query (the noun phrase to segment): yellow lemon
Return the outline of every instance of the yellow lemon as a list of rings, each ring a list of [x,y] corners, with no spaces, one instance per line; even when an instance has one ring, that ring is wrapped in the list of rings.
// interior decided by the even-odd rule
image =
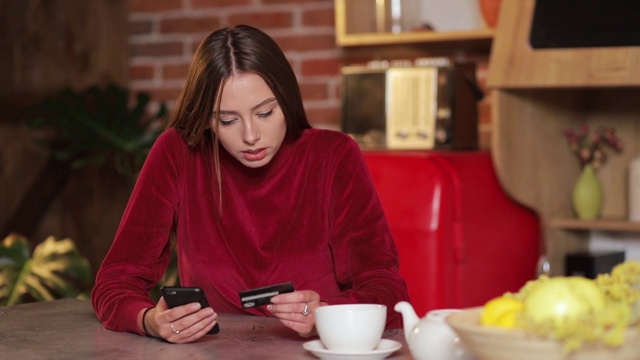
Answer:
[[[523,303],[517,299],[501,296],[488,301],[484,306],[481,316],[481,324],[485,326],[492,326],[504,328],[516,328],[516,317],[523,309]]]

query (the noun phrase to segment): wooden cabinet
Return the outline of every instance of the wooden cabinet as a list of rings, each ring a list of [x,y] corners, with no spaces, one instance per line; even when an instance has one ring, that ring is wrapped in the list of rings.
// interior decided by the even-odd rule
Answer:
[[[500,181],[507,192],[517,200],[537,211],[542,219],[543,247],[552,263],[552,271],[557,274],[564,273],[564,257],[567,252],[586,249],[591,230],[640,233],[640,223],[627,222],[627,166],[640,151],[640,68],[640,47],[623,47],[534,50],[528,42],[535,0],[503,1],[498,26],[495,30],[484,27],[471,30],[443,32],[408,31],[396,33],[363,23],[363,19],[375,16],[375,9],[370,6],[376,0],[335,0],[336,28],[336,41],[343,49],[346,59],[388,58],[412,56],[471,55],[479,59],[490,54],[488,83],[490,92],[491,134],[491,147]],[[575,220],[570,199],[571,190],[581,170],[561,131],[569,127],[574,128],[584,123],[596,128],[600,125],[614,126],[626,147],[621,154],[610,154],[608,161],[598,174],[605,190],[605,202],[601,219],[593,221]]]
[[[492,90],[493,152],[498,174],[506,190],[519,201],[535,209],[543,219],[545,246],[555,274],[564,272],[564,256],[567,252],[586,249],[589,230],[626,231],[640,231],[640,224],[627,222],[627,166],[640,151],[640,62],[640,47],[626,47],[555,49],[535,50],[528,43],[535,0],[504,1],[494,40],[489,66],[489,85]],[[582,122],[594,127],[601,125],[614,126],[626,147],[621,154],[610,154],[608,161],[597,173],[604,186],[605,198],[601,221],[580,221],[574,219],[570,198],[571,191],[580,169],[562,134],[564,128],[579,126]]]

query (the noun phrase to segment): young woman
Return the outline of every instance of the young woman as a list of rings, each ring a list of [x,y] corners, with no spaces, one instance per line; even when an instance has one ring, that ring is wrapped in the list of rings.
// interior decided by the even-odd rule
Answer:
[[[284,54],[274,41],[260,30],[243,25],[215,31],[204,40],[195,54],[185,85],[167,129],[155,143],[144,165],[123,216],[113,244],[97,275],[92,301],[98,317],[108,329],[158,337],[174,343],[191,342],[205,335],[217,322],[217,312],[238,313],[277,317],[286,326],[303,336],[315,334],[313,311],[321,305],[346,303],[380,303],[388,306],[388,327],[400,327],[401,319],[392,309],[397,302],[408,299],[406,284],[399,274],[397,252],[371,179],[357,144],[345,134],[335,131],[312,129],[307,121],[296,77]],[[171,235],[175,233],[181,286],[202,287],[211,306],[203,309],[196,303],[169,309],[163,297],[155,305],[147,293],[161,279],[170,258]],[[244,309],[239,300],[239,291],[291,281],[296,291],[275,296],[268,306]]]

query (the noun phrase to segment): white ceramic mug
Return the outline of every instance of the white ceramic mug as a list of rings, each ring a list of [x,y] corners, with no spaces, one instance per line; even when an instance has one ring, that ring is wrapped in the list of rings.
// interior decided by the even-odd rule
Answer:
[[[345,304],[343,305],[330,305],[317,308],[315,312],[316,322],[316,326],[320,339],[325,347],[332,351],[348,353],[364,352],[374,350],[381,339],[385,327],[387,308],[385,305],[377,304]]]

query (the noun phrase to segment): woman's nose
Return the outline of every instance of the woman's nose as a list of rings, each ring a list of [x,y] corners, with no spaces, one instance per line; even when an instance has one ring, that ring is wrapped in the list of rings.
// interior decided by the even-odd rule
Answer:
[[[260,135],[258,130],[254,125],[254,123],[250,120],[245,122],[242,137],[243,142],[247,144],[253,145],[254,144],[260,139]]]

